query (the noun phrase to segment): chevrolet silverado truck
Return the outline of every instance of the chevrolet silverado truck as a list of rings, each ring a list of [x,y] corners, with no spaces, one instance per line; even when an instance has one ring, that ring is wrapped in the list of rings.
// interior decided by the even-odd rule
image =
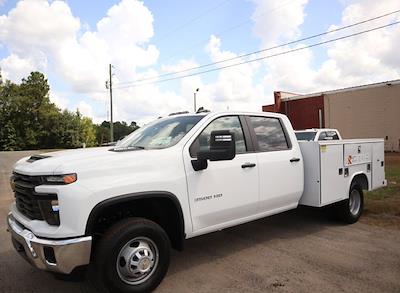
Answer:
[[[170,260],[170,248],[182,250],[186,239],[297,208],[299,204],[316,207],[329,206],[335,209],[340,219],[348,223],[355,223],[363,211],[363,190],[372,190],[385,185],[383,139],[319,141],[298,142],[289,120],[285,115],[272,113],[220,112],[177,115],[159,119],[132,133],[115,146],[53,152],[24,158],[15,164],[10,182],[16,198],[7,219],[13,245],[20,254],[37,268],[57,273],[69,274],[76,269],[92,264],[97,285],[114,292],[147,292],[156,288],[167,272]]]

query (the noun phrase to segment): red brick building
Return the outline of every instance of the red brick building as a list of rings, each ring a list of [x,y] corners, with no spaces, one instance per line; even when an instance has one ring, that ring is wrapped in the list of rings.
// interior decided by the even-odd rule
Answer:
[[[388,151],[400,151],[400,80],[390,81],[311,94],[302,95],[286,92],[274,92],[274,97],[275,103],[271,105],[266,105],[262,107],[263,111],[277,112],[282,113],[287,115],[291,121],[294,129],[319,128],[338,128],[344,138],[385,138],[385,149]]]

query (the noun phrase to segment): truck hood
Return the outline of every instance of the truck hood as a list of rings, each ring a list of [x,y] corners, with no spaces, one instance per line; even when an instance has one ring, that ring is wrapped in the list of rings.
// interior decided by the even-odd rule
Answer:
[[[112,147],[100,147],[96,148],[92,148],[68,150],[45,153],[23,158],[16,163],[13,171],[28,175],[44,175],[63,174],[84,172],[94,170],[99,171],[102,169],[107,170],[128,167],[126,166],[139,165],[146,163],[143,161],[153,160],[161,150],[133,150],[121,152],[117,152],[111,151]]]

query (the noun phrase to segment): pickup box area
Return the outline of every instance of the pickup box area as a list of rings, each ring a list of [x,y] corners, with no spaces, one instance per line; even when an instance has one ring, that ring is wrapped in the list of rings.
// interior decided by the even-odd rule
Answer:
[[[322,207],[348,198],[350,186],[356,176],[363,185],[363,189],[368,190],[373,190],[387,185],[386,181],[384,177],[384,143],[383,139],[355,139],[353,140],[319,141],[299,141],[300,148],[303,156],[304,164],[304,192],[298,204],[316,207]]]

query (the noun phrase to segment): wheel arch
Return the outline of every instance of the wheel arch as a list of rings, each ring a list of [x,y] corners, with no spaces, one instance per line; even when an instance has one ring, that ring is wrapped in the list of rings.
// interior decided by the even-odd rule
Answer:
[[[178,250],[183,250],[184,246],[185,232],[185,226],[182,208],[179,201],[175,195],[169,192],[163,191],[149,191],[147,192],[143,192],[126,194],[110,198],[100,202],[91,210],[86,224],[85,235],[93,235],[96,231],[96,226],[100,217],[111,210],[120,208],[127,209],[131,206],[135,207],[135,203],[142,205],[145,204],[150,205],[145,210],[149,209],[153,212],[160,213],[151,215],[141,214],[139,216],[155,221],[158,224],[165,230],[170,239],[172,247]],[[160,216],[159,220],[154,219]],[[162,201],[164,205],[160,205]],[[154,203],[159,203],[155,205]]]
[[[367,175],[363,172],[358,172],[354,174],[353,174],[352,178],[349,182],[348,188],[349,192],[351,187],[354,183],[356,183],[360,186],[362,190],[369,190],[369,183]]]

